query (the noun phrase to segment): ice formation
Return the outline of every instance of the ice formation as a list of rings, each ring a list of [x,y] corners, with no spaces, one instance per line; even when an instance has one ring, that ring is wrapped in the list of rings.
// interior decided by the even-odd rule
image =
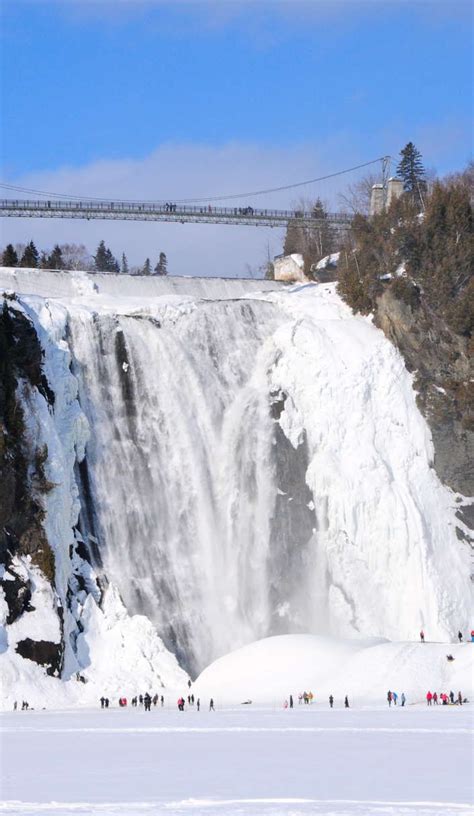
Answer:
[[[457,496],[439,482],[434,469],[430,432],[417,407],[411,378],[398,352],[368,319],[352,315],[331,284],[284,286],[262,282],[142,279],[0,270],[2,288],[17,290],[20,305],[34,321],[45,352],[45,372],[57,398],[53,412],[35,395],[36,434],[49,445],[48,477],[57,485],[48,496],[46,526],[59,566],[57,579],[63,592],[71,571],[66,555],[79,514],[79,531],[92,548],[94,575],[105,575],[131,616],[145,616],[185,668],[195,673],[225,652],[268,635],[304,632],[334,636],[412,639],[423,626],[431,639],[445,639],[469,625],[470,601],[468,551],[455,535]],[[72,614],[70,618],[70,671],[85,663]],[[91,604],[84,593],[74,604]]]

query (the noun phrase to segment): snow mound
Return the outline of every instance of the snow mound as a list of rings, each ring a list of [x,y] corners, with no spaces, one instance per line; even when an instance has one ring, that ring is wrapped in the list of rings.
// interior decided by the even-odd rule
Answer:
[[[194,684],[194,695],[204,697],[212,697],[220,703],[241,703],[245,701],[279,704],[292,693],[295,699],[303,691],[312,691],[317,701],[332,694],[339,700],[347,694],[352,703],[365,703],[384,702],[388,689],[405,693],[409,703],[423,702],[427,691],[462,691],[463,695],[472,698],[474,644],[392,642],[377,638],[351,640],[301,634],[276,636],[254,642],[218,659],[203,671]],[[453,663],[446,660],[446,654],[453,654]]]

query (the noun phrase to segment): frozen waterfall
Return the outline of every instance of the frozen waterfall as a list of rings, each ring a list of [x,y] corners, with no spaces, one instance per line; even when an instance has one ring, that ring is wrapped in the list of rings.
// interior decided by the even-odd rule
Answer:
[[[45,370],[52,389],[75,401],[76,382],[79,402],[73,411],[66,399],[60,423],[63,447],[71,454],[78,411],[91,428],[85,457],[48,496],[48,529],[56,529],[57,552],[68,538],[60,531],[74,515],[60,509],[70,488],[74,509],[79,488],[81,533],[89,542],[98,572],[118,589],[129,612],[145,614],[184,667],[195,673],[223,653],[267,635],[301,632],[349,637],[380,636],[411,641],[423,625],[431,640],[445,640],[469,624],[471,601],[468,550],[456,512],[463,499],[441,484],[433,468],[433,449],[429,428],[418,410],[412,380],[399,353],[369,319],[353,315],[331,285],[282,287],[263,282],[141,281],[136,293],[132,281],[83,275],[56,276],[39,272],[23,281],[28,293],[21,299],[37,324],[46,352]],[[64,371],[64,354],[70,357],[70,370]]]
[[[304,565],[314,526],[314,512],[307,507],[312,497],[305,483],[305,447],[277,444],[275,415],[280,397],[271,391],[266,341],[281,320],[273,303],[246,300],[195,303],[192,308],[172,317],[98,315],[85,310],[72,311],[69,320],[70,343],[81,403],[92,430],[86,462],[82,467],[83,497],[83,529],[98,541],[97,554],[109,579],[117,585],[129,610],[146,614],[185,665],[199,669],[237,644],[289,629],[303,632],[309,625],[305,608],[311,578]],[[284,477],[282,458],[290,456],[293,501],[278,502]]]

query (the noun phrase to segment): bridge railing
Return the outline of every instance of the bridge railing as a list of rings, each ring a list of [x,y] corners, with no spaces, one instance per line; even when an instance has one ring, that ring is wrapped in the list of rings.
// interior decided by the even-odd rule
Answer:
[[[282,210],[266,208],[254,208],[250,206],[221,207],[210,204],[194,205],[182,205],[171,203],[103,201],[38,200],[20,199],[5,199],[0,201],[0,209],[8,210],[61,211],[107,212],[124,213],[176,215],[191,216],[221,216],[239,218],[272,218],[288,220],[294,219],[301,220],[317,220],[310,211],[296,210]],[[327,213],[328,221],[344,224],[351,220],[349,215],[341,213]]]

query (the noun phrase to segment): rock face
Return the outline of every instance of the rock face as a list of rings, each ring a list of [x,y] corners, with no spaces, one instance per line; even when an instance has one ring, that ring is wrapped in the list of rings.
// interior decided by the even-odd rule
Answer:
[[[468,497],[474,496],[474,386],[471,341],[454,333],[422,304],[415,307],[396,298],[390,290],[386,290],[378,300],[375,322],[402,353],[408,370],[414,373],[418,405],[429,424],[432,434],[435,451],[434,467],[441,480],[456,492]],[[470,528],[474,530],[474,505],[460,507],[459,515]]]
[[[41,497],[50,489],[43,470],[48,451],[34,445],[34,440],[29,440],[21,396],[36,387],[50,405],[54,405],[54,395],[50,389],[42,369],[43,353],[33,325],[21,311],[14,308],[14,303],[5,299],[0,316],[0,560],[8,569],[14,555],[30,555],[33,561],[50,580],[54,581],[54,559],[43,528],[44,510]],[[31,596],[30,589],[19,575],[15,575],[14,581],[5,582],[5,598],[9,607],[8,622],[13,622],[26,609]]]

